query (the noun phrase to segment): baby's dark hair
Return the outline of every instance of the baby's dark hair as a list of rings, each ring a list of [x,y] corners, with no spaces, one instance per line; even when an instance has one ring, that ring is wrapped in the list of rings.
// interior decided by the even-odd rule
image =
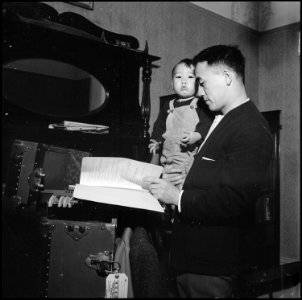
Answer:
[[[195,69],[193,68],[195,68],[193,60],[194,59],[184,58],[175,65],[172,70],[172,79],[174,75],[174,72],[177,66],[181,64],[185,64],[187,67]]]
[[[242,78],[243,84],[245,80],[245,59],[237,45],[216,45],[203,50],[193,58],[194,65],[200,62],[206,62],[210,65],[216,65],[223,64],[229,67],[236,72],[237,75]]]

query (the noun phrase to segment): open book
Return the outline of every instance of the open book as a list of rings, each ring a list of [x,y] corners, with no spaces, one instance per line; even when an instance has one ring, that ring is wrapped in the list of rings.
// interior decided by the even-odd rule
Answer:
[[[163,208],[155,197],[152,196],[149,191],[142,188],[143,178],[149,176],[160,177],[163,167],[126,158],[114,157],[83,157],[82,162],[80,180],[80,184],[76,184],[73,195],[73,197],[80,199],[93,201],[101,203],[123,206],[160,212],[164,212]]]

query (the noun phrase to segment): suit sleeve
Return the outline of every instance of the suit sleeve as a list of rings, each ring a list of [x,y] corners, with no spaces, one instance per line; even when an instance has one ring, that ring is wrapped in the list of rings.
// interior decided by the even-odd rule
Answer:
[[[263,127],[260,126],[239,131],[230,141],[228,148],[227,155],[221,159],[214,162],[200,159],[196,162],[195,166],[191,168],[192,174],[190,180],[194,187],[199,186],[192,189],[185,181],[184,190],[181,200],[181,218],[196,222],[203,224],[213,225],[226,224],[248,221],[248,217],[252,216],[253,212],[254,203],[257,198],[265,180],[267,168],[272,155],[272,151],[273,143],[270,135]],[[206,174],[202,174],[203,170],[208,170]]]

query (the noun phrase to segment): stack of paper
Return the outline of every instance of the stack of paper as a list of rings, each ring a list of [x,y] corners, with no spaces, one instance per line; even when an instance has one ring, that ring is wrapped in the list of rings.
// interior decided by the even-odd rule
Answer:
[[[109,127],[104,125],[90,124],[77,122],[69,121],[64,121],[63,123],[59,124],[49,124],[49,128],[52,129],[62,129],[74,131],[108,131]]]

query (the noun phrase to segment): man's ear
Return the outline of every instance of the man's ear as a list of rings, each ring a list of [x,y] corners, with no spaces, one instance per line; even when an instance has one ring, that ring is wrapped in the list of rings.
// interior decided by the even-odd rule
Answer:
[[[171,87],[174,92],[174,85],[172,80],[171,82]]]
[[[230,86],[232,82],[233,78],[233,74],[230,70],[226,69],[223,71],[225,79],[227,86]]]

